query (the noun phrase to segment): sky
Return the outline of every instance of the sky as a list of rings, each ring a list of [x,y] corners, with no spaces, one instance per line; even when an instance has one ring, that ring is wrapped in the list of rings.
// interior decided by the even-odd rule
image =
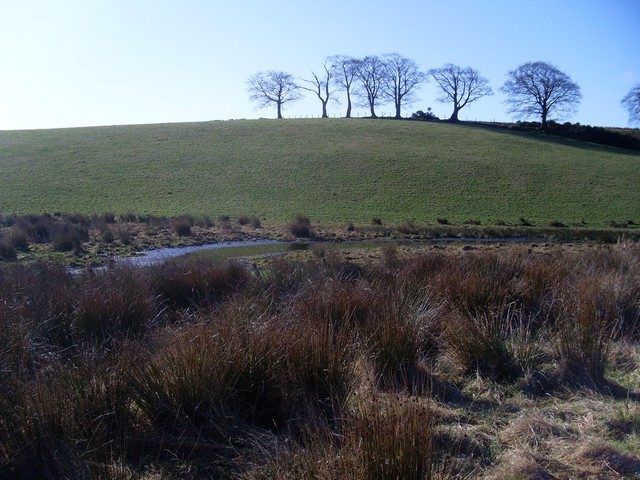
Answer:
[[[298,78],[311,78],[311,71],[320,72],[325,58],[339,53],[355,57],[396,53],[415,61],[424,71],[450,63],[476,69],[488,79],[495,95],[477,101],[460,112],[461,120],[513,121],[504,104],[505,97],[499,90],[508,72],[529,61],[544,61],[556,66],[580,86],[583,97],[576,114],[559,120],[604,126],[629,127],[627,112],[619,101],[640,79],[640,0],[322,0],[0,0],[0,130],[220,120],[247,118],[275,118],[276,107],[260,109],[248,99],[247,80],[256,71],[283,70]],[[440,92],[433,81],[421,86],[416,103],[404,108],[403,115],[429,108],[440,118],[449,118],[452,106],[436,102]],[[309,91],[303,100],[285,107],[284,117],[318,117],[322,111],[320,101]],[[329,104],[329,116],[343,116],[346,108],[342,93],[334,94],[342,102]],[[376,113],[394,116],[393,106],[388,104],[378,107]],[[367,116],[367,109],[357,108],[353,115]]]

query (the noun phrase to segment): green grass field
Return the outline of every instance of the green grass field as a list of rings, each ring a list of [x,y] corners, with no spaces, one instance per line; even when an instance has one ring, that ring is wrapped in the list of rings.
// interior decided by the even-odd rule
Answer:
[[[300,212],[319,224],[368,223],[376,216],[386,223],[416,222],[435,223],[437,217],[445,217],[453,224],[473,219],[489,225],[502,221],[515,224],[521,216],[538,226],[555,220],[574,225],[584,220],[591,227],[605,227],[611,221],[640,223],[640,154],[550,137],[461,125],[380,120],[315,119],[311,120],[254,120],[0,132],[0,214],[128,212],[172,216],[184,213],[212,215],[257,215],[268,223],[284,223]]]

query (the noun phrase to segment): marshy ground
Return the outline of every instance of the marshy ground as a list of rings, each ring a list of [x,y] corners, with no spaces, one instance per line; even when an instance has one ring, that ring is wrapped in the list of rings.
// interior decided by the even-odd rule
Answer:
[[[334,250],[321,245],[282,258],[258,259],[250,270],[236,261],[190,257],[147,268],[118,267],[71,274],[66,267],[48,262],[7,262],[0,269],[0,476],[7,478],[333,478],[631,478],[640,473],[640,250],[637,243],[625,241],[607,245],[463,245],[393,246],[364,250]]]

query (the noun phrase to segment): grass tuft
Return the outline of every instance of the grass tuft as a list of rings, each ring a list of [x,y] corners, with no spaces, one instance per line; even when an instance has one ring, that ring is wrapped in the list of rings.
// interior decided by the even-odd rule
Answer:
[[[289,224],[288,229],[291,234],[298,238],[312,238],[312,231],[311,222],[309,218],[303,215],[297,215],[293,221]]]

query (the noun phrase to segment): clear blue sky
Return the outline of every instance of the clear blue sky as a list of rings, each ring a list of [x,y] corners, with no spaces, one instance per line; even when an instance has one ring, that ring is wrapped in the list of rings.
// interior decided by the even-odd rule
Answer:
[[[416,61],[425,70],[448,63],[474,67],[489,79],[496,94],[460,111],[462,119],[510,121],[499,90],[507,72],[528,61],[548,61],[569,75],[582,88],[583,100],[577,113],[567,120],[595,125],[627,126],[627,115],[619,101],[640,79],[640,0],[393,0],[173,0],[0,0],[0,129],[16,129],[213,120],[219,119],[275,117],[275,109],[257,109],[248,99],[245,80],[256,71],[271,69],[284,70],[298,77],[309,77],[311,70],[319,71],[324,58],[332,54],[363,55],[397,52]],[[451,106],[435,102],[437,91],[433,83],[422,86],[417,103],[405,109],[405,114],[429,107],[441,118],[448,118]],[[321,104],[310,92],[307,98],[285,110],[285,116],[318,116]],[[331,104],[329,115],[344,115],[344,105]],[[377,113],[393,114],[392,106],[381,106]],[[355,112],[365,116],[364,108]]]

